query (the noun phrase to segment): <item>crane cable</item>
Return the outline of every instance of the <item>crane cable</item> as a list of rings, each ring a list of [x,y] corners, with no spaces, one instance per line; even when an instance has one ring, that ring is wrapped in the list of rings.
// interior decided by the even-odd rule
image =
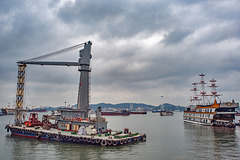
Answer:
[[[62,54],[66,52],[68,52],[74,50],[83,46],[86,42],[85,43],[77,44],[79,45],[74,45],[74,46],[63,49],[49,53],[45,54],[44,55],[33,58],[23,61],[24,62],[26,62],[38,60],[50,57],[56,55]]]

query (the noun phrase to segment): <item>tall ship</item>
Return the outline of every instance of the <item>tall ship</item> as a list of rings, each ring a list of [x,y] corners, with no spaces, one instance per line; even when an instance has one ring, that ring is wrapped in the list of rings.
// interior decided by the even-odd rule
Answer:
[[[216,126],[235,127],[234,121],[236,112],[235,109],[239,107],[239,103],[237,103],[233,100],[230,102],[221,102],[219,95],[216,90],[217,87],[215,79],[210,80],[210,86],[211,90],[211,94],[207,94],[205,91],[205,87],[206,83],[204,79],[205,75],[204,74],[200,74],[200,82],[196,82],[192,83],[193,87],[194,88],[190,91],[193,91],[193,95],[190,100],[191,104],[190,105],[184,112],[183,116],[184,122],[188,122],[193,123],[205,125]],[[202,86],[200,92],[197,87],[198,85]]]
[[[127,128],[121,131],[113,131],[107,127],[107,121],[101,114],[101,106],[96,111],[95,116],[89,116],[89,93],[90,95],[89,86],[90,82],[89,73],[91,72],[90,63],[90,59],[92,58],[91,51],[92,42],[89,41],[84,43],[64,49],[31,59],[17,62],[18,68],[16,101],[15,112],[15,120],[13,124],[9,124],[5,127],[9,133],[9,130],[12,135],[39,139],[82,144],[92,144],[104,146],[112,146],[121,145],[138,141],[146,140],[146,135],[136,132],[131,131]],[[58,109],[58,114],[46,115],[42,115],[42,121],[39,120],[37,113],[30,113],[29,119],[26,121],[23,107],[25,79],[25,70],[28,64],[41,65],[70,66],[78,66],[78,70],[80,73],[80,80],[78,88],[77,105],[77,109],[69,108],[62,108]],[[81,47],[85,47],[79,51],[79,57],[78,62],[63,62],[43,61],[39,61],[40,59],[55,55],[61,54],[64,52],[73,50]],[[50,120],[56,120],[53,122]]]

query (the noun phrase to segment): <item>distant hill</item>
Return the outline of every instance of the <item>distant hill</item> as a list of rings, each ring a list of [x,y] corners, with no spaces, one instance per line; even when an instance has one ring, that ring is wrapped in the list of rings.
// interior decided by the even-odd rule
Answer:
[[[108,108],[123,109],[129,109],[131,104],[133,106],[133,110],[134,109],[140,108],[146,111],[157,110],[175,111],[184,111],[185,109],[185,107],[181,106],[176,106],[172,104],[166,103],[165,103],[162,105],[157,106],[149,105],[142,103],[121,103],[117,104],[105,103],[100,103],[96,104],[90,104],[90,108],[96,111],[97,107],[101,106],[102,109]],[[61,106],[56,108],[50,107],[45,107],[48,111],[55,110],[58,108],[62,108],[64,106]],[[76,108],[77,108],[77,105],[74,105],[71,107]]]

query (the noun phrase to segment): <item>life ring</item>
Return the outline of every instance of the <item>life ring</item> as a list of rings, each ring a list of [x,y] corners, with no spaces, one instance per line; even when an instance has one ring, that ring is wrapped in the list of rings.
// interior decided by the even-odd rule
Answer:
[[[95,142],[97,143],[97,144],[101,142],[101,140],[97,138]]]
[[[113,146],[116,146],[118,143],[118,141],[114,140],[113,141]]]
[[[124,142],[124,140],[120,140],[120,141],[121,146]]]
[[[94,144],[95,144],[96,140],[97,139],[91,139],[91,143]]]
[[[109,146],[113,144],[113,140],[108,140],[107,144],[109,145]]]
[[[231,102],[229,102],[228,101],[227,106],[231,106]]]
[[[102,140],[101,143],[102,146],[106,146],[108,143],[106,140]]]

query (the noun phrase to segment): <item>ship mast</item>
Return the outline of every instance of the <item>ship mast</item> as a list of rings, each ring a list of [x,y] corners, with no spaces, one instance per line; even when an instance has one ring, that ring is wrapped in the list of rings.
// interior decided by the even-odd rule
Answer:
[[[197,91],[198,91],[197,87],[198,83],[194,82],[193,84],[192,82],[193,88],[191,91],[193,91],[193,96],[190,100],[192,103],[197,105],[198,103],[199,105],[199,101],[202,99],[199,99],[198,95],[197,97]]]
[[[219,86],[216,86],[216,81],[217,80],[214,79],[210,80],[211,84],[209,87],[211,88],[211,97],[213,97],[215,103],[216,99],[216,98],[220,98],[217,96],[221,96],[218,94],[217,93],[216,88]]]
[[[205,104],[206,96],[205,88],[205,84],[206,84],[204,79],[205,75],[203,73],[199,75],[201,78],[200,83],[199,84],[201,85],[201,89],[200,96],[201,94],[203,104]]]

